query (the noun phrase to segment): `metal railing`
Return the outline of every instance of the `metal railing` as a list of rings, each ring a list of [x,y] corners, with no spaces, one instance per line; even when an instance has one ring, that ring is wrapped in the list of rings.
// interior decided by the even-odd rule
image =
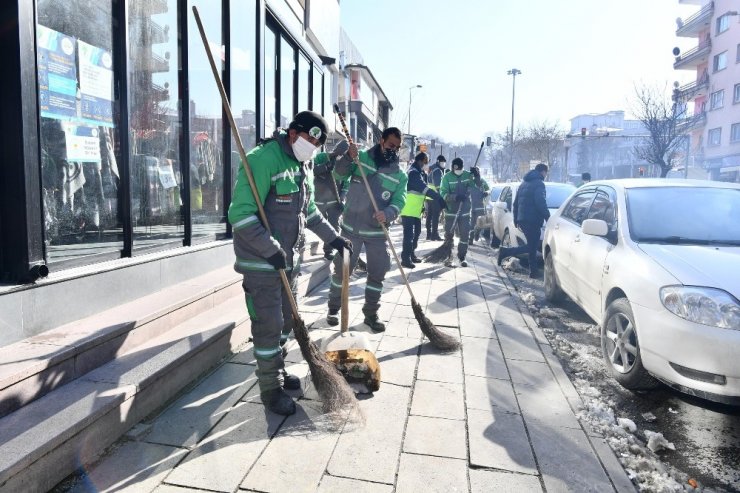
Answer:
[[[710,38],[706,38],[703,42],[699,43],[699,45],[693,48],[679,56],[676,56],[674,66],[675,69],[679,65],[687,62],[694,58],[697,58],[707,53],[711,50],[712,43]]]
[[[713,13],[714,9],[714,1],[712,1],[703,7],[696,13],[689,17],[684,20],[681,20],[677,30],[677,35],[682,31],[690,30],[689,29],[695,26],[694,25],[703,21],[705,17],[711,17]]]
[[[696,94],[702,90],[708,88],[709,84],[709,74],[706,71],[699,79],[686,84],[677,89],[681,98],[685,100],[689,100]]]

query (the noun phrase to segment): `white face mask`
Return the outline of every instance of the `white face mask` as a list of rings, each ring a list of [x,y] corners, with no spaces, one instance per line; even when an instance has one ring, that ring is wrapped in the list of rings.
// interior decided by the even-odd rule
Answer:
[[[461,176],[463,174],[463,170],[461,169],[456,169],[455,171],[454,169],[454,174],[458,176]]]
[[[313,158],[318,148],[302,137],[300,135],[292,145],[292,149],[295,157],[298,161],[303,162],[309,160]]]

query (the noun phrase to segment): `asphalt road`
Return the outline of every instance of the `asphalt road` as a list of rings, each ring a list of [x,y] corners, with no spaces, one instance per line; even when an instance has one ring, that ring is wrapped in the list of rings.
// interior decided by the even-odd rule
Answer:
[[[631,392],[621,387],[609,374],[602,360],[598,327],[575,303],[568,299],[557,305],[551,305],[545,300],[542,279],[531,280],[525,273],[507,271],[514,285],[550,339],[559,336],[574,348],[558,354],[571,379],[587,378],[614,410],[615,416],[631,418],[638,427],[636,435],[644,440],[644,429],[662,432],[666,439],[675,445],[676,451],[664,450],[659,455],[662,461],[693,478],[706,488],[716,491],[740,492],[740,408],[713,403],[683,394],[662,384],[657,389],[647,392]],[[656,419],[648,421],[643,417],[643,413],[652,413]]]

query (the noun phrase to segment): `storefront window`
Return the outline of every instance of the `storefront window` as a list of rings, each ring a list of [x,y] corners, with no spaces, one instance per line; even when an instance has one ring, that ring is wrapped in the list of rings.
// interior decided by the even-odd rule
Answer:
[[[37,26],[38,66],[43,214],[47,258],[50,263],[85,258],[98,254],[115,254],[122,249],[123,243],[118,145],[119,107],[113,91],[117,64],[113,48],[114,24],[112,13],[115,0],[69,0],[62,2],[54,0],[39,0],[37,7]]]
[[[223,133],[221,100],[197,26],[191,14],[193,5],[197,6],[210,45],[209,48],[220,71],[223,71],[224,48],[222,44],[222,26],[220,2],[214,2],[210,0],[188,0],[188,57],[190,102],[190,132],[188,141],[190,146],[190,195],[194,242],[199,237],[210,237],[225,232],[225,216],[223,200],[223,168],[222,149]]]
[[[309,62],[303,54],[299,54],[298,59],[299,64],[298,67],[298,74],[299,78],[298,85],[298,111],[302,111],[309,110],[310,85],[309,83],[311,75]]]
[[[231,1],[231,49],[230,53],[231,67],[231,104],[241,140],[247,152],[256,145],[256,67],[255,63],[256,55],[255,39],[256,23],[256,0],[249,1]],[[232,186],[236,179],[240,163],[237,145],[232,142]]]
[[[283,37],[281,37],[281,43],[280,56],[281,60],[280,67],[280,127],[287,128],[295,113],[294,108],[294,77],[296,69],[296,63],[295,59],[296,49]]]
[[[313,91],[312,95],[313,101],[313,105],[312,109],[317,112],[323,115],[322,99],[323,89],[323,77],[322,73],[321,73],[314,64],[313,73]]]
[[[131,210],[135,250],[155,247],[166,242],[181,243],[184,232],[181,195],[182,177],[179,148],[182,124],[179,110],[177,24],[177,0],[165,0],[154,2],[143,2],[139,0],[128,0],[129,20],[129,33],[130,151]]]
[[[276,55],[277,34],[267,26],[264,32],[264,90],[265,122],[264,137],[268,138],[272,135],[276,128],[276,123],[277,119],[275,89],[276,91],[276,74],[277,70]]]

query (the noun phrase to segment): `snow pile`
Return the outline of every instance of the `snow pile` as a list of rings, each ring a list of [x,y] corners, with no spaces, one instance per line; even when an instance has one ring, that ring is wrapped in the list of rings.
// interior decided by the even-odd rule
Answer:
[[[647,430],[640,431],[637,423],[626,417],[615,417],[612,403],[597,384],[607,376],[600,349],[568,340],[551,329],[543,328],[554,351],[574,375],[573,382],[584,402],[576,416],[594,431],[601,434],[620,460],[628,475],[641,492],[662,493],[708,491],[698,484],[696,489],[689,484],[689,476],[662,462],[657,452],[666,453],[676,449],[674,445],[666,440],[661,433],[657,433]],[[544,308],[538,309],[525,299],[537,318],[560,317],[556,309]],[[643,422],[654,422],[658,419],[651,413],[643,413]],[[589,327],[581,330],[598,332],[598,326],[581,324]],[[533,293],[524,293],[521,298],[527,295],[534,297]]]
[[[535,295],[531,292],[527,291],[521,291],[520,296],[521,294],[521,299],[528,305],[532,307],[536,304],[536,299]]]
[[[521,264],[520,260],[516,257],[509,257],[502,262],[502,266],[507,270],[514,272],[528,272],[528,269],[525,269]]]

